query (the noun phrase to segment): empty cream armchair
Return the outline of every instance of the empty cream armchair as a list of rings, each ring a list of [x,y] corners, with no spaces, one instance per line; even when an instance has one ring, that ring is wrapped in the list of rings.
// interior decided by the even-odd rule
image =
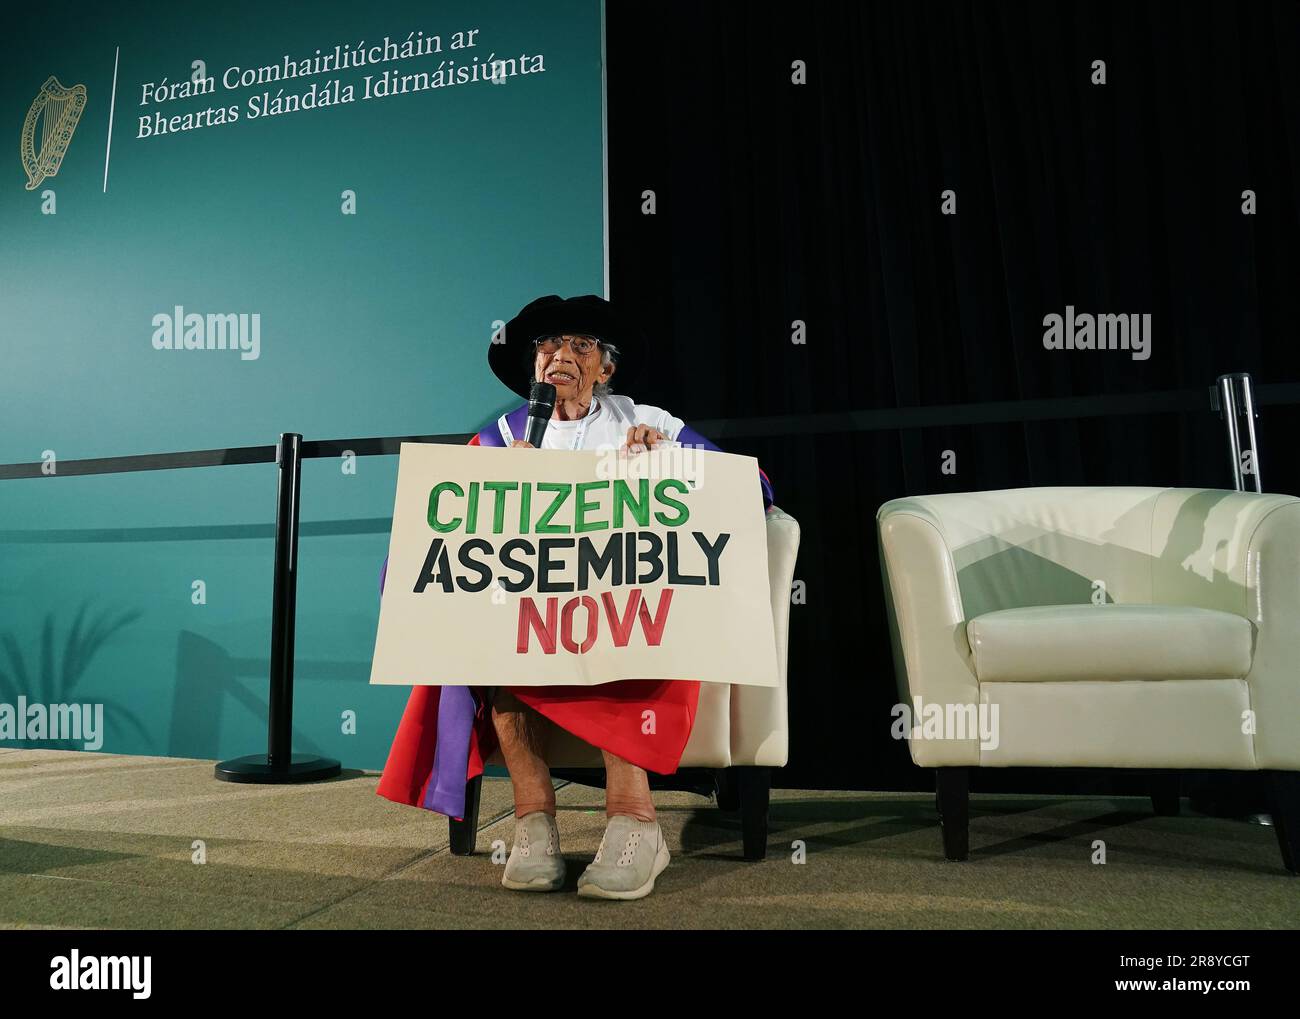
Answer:
[[[878,510],[877,522],[895,665],[913,763],[936,769],[945,853],[951,860],[967,857],[968,768],[1029,766],[1257,770],[1270,771],[1276,828],[1287,870],[1300,867],[1300,498],[1214,490],[1143,488],[1043,488],[927,496],[892,500]],[[1177,810],[1176,783],[1156,802]]]
[[[800,539],[800,526],[794,518],[773,505],[766,513],[768,570],[777,662],[778,686],[773,688],[713,683],[701,683],[697,714],[678,768],[724,769],[726,794],[720,798],[720,805],[741,811],[744,858],[756,861],[765,857],[771,769],[784,766],[788,760],[787,641],[793,576]],[[553,727],[546,752],[547,764],[553,769],[603,769],[602,753],[564,730]],[[450,821],[451,853],[461,856],[474,852],[482,775],[468,782],[465,819]],[[505,765],[499,748],[485,761],[489,765]]]

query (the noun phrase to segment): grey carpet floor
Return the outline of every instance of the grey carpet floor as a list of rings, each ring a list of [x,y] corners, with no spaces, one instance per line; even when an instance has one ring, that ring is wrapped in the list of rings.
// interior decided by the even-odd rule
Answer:
[[[945,862],[931,796],[887,793],[773,791],[767,860],[751,864],[741,859],[740,818],[691,793],[656,793],[657,808],[673,857],[652,895],[636,902],[587,901],[574,895],[578,876],[594,854],[604,828],[603,790],[563,783],[557,791],[558,817],[569,880],[566,891],[544,895],[502,889],[492,844],[508,852],[513,829],[509,782],[485,780],[476,856],[451,856],[444,817],[377,797],[375,772],[349,772],[330,782],[300,786],[233,785],[214,780],[210,761],[41,750],[0,750],[0,928],[617,928],[629,926],[663,928],[1294,928],[1300,925],[1300,880],[1285,875],[1272,829],[1212,817],[1153,817],[1147,799],[973,796],[969,863]],[[1106,863],[1093,863],[1097,841],[1104,842]]]

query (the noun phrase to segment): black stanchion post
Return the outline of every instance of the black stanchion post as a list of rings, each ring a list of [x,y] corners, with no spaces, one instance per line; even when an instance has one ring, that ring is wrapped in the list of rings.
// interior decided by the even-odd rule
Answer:
[[[302,435],[297,433],[282,433],[277,448],[278,473],[268,719],[268,749],[266,755],[251,755],[218,763],[215,767],[216,778],[227,781],[249,783],[296,783],[320,780],[339,774],[342,766],[336,760],[292,753],[293,672],[302,451]]]
[[[296,590],[301,486],[301,434],[282,433],[277,451],[278,477],[276,535],[274,559],[272,622],[269,677],[268,762],[272,769],[285,770],[291,762],[294,648],[296,621]]]

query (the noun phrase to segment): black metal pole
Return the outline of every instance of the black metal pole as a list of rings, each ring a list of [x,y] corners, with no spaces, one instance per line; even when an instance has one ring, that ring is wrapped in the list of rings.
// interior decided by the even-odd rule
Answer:
[[[342,765],[336,760],[292,753],[293,678],[297,572],[302,456],[302,435],[297,433],[282,433],[277,448],[278,473],[268,711],[268,748],[266,756],[252,755],[218,763],[215,767],[216,778],[227,781],[250,783],[295,783],[320,780],[339,774]]]
[[[294,647],[296,616],[296,590],[301,482],[301,434],[282,433],[277,452],[278,476],[269,685],[268,760],[272,768],[287,769],[291,756]]]

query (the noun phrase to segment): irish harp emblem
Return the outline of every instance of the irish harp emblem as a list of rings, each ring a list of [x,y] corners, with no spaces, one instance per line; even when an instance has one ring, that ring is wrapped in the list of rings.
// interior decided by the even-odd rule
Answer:
[[[87,94],[85,86],[80,84],[67,88],[63,87],[54,76],[49,76],[29,109],[23,127],[20,144],[21,161],[28,176],[27,190],[33,190],[46,178],[56,175],[84,108]]]

